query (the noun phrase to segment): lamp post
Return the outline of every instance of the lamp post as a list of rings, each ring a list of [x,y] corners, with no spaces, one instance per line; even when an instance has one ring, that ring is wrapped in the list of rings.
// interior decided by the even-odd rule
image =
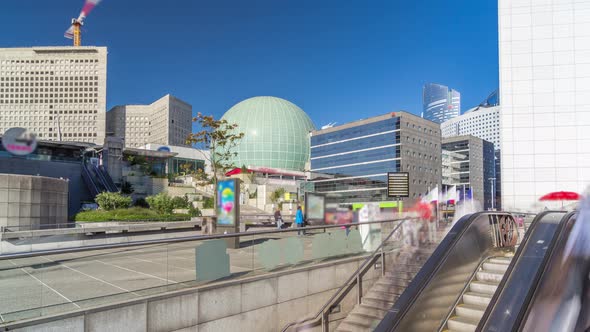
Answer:
[[[491,209],[494,210],[494,198],[495,194],[494,189],[494,183],[496,179],[497,178],[493,177],[488,179],[491,183]]]

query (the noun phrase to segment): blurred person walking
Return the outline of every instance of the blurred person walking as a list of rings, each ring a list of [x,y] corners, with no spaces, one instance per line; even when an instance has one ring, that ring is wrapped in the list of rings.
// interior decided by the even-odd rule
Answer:
[[[284,221],[281,214],[280,208],[277,207],[277,208],[274,214],[274,218],[276,223],[277,228],[280,229],[281,229],[284,223]]]
[[[303,228],[305,227],[304,221],[304,217],[302,211],[301,206],[297,206],[297,209],[295,217],[295,221],[296,227],[301,228],[298,232],[298,235],[305,235],[305,232]]]

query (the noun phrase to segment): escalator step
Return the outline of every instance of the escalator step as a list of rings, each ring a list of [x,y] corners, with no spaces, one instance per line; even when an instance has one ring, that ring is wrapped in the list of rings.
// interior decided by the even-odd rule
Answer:
[[[472,292],[481,293],[492,295],[494,294],[497,289],[498,285],[499,284],[494,282],[478,281],[472,281],[469,288]]]
[[[467,304],[482,305],[486,306],[489,305],[492,295],[488,294],[472,292],[468,292],[463,295],[463,302]]]
[[[464,317],[472,318],[474,319],[481,320],[486,308],[485,306],[469,304],[459,304],[461,305],[457,306],[456,311],[457,316]]]
[[[450,330],[454,331],[463,332],[471,332],[476,330],[479,323],[479,319],[470,318],[458,316],[455,316],[450,318],[447,324]]]

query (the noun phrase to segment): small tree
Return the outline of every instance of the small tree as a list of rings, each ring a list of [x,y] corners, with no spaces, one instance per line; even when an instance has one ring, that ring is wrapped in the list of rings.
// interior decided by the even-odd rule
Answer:
[[[212,116],[206,116],[199,112],[196,117],[193,118],[193,122],[197,122],[201,126],[202,130],[196,133],[191,133],[187,139],[187,143],[192,145],[199,149],[209,151],[209,155],[204,154],[204,158],[208,160],[211,166],[212,176],[210,176],[205,172],[200,169],[194,174],[199,185],[213,184],[214,190],[217,190],[217,185],[220,179],[224,177],[225,173],[231,169],[236,167],[231,160],[238,154],[234,150],[244,136],[244,134],[237,131],[238,124],[231,124],[226,120],[217,120]],[[216,195],[213,195],[213,206],[216,206]]]
[[[182,163],[180,166],[181,169],[183,173],[183,175],[187,175],[187,174],[191,173],[193,166],[191,163]]]
[[[282,199],[283,198],[286,191],[284,188],[278,188],[271,193],[270,198],[271,202],[274,204],[278,204]]]
[[[97,195],[95,199],[96,203],[98,204],[100,208],[107,211],[111,210],[128,208],[131,204],[133,200],[129,197],[123,196],[118,193],[106,192],[102,192]]]

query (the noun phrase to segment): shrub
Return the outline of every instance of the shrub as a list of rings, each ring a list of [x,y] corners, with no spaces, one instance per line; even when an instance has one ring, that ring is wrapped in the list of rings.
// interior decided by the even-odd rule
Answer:
[[[198,217],[202,216],[202,212],[191,203],[189,206],[188,210],[190,217]]]
[[[146,198],[140,197],[142,198],[138,198],[134,203],[133,206],[138,207],[145,208],[149,208],[149,204],[148,203],[145,199]]]
[[[189,203],[187,198],[177,197],[173,197],[172,200],[173,208],[176,209],[185,209],[189,208]]]
[[[122,221],[182,221],[190,219],[189,214],[177,214],[165,215],[161,214],[156,211],[144,208],[136,207],[131,208],[106,211],[102,210],[84,211],[80,212],[74,216],[75,221],[84,222]]]
[[[153,209],[161,213],[166,214],[172,214],[174,208],[174,204],[170,196],[165,193],[160,193],[153,196],[148,196],[146,199],[151,209]]]
[[[96,196],[95,200],[101,209],[108,211],[118,209],[122,209],[127,208],[131,205],[132,201],[131,197],[123,196],[119,193],[106,192],[102,192]]]
[[[214,207],[214,201],[212,197],[205,197],[203,203],[203,208],[206,209],[213,209]]]
[[[121,193],[124,194],[129,195],[133,193],[134,191],[134,189],[130,182],[124,181],[121,185]]]

